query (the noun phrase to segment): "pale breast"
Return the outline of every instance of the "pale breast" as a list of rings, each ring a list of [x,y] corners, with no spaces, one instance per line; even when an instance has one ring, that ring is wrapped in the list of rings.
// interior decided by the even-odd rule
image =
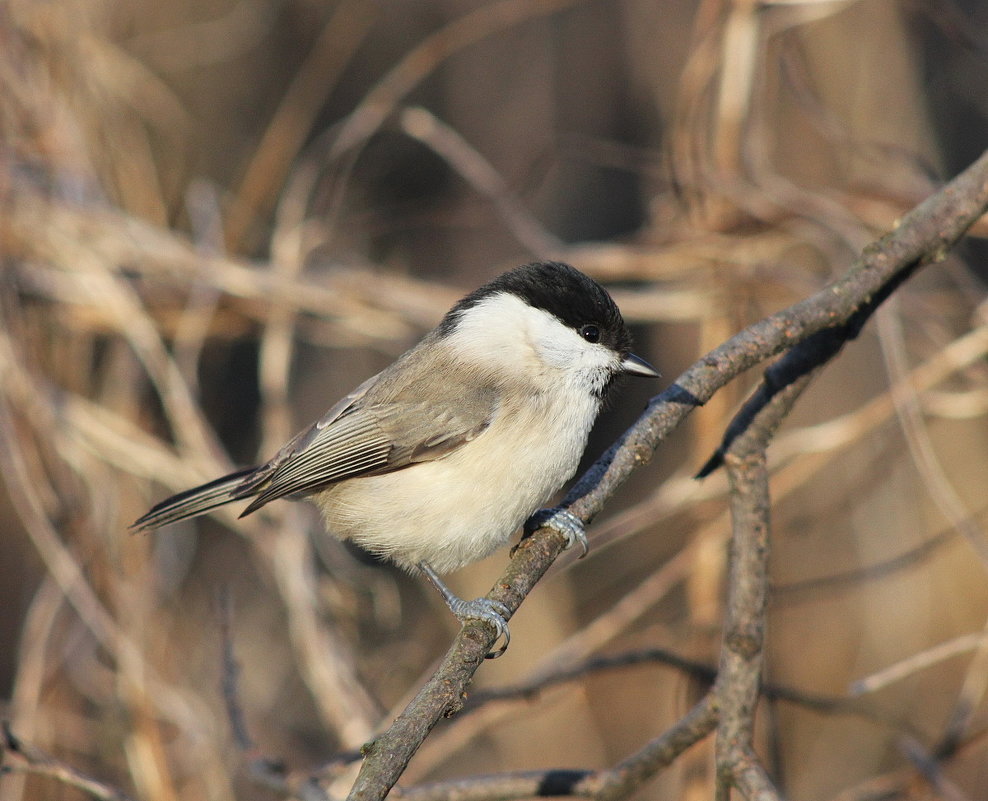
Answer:
[[[409,568],[424,560],[442,574],[484,557],[506,544],[529,515],[544,504],[575,473],[596,411],[596,401],[590,396],[575,398],[570,393],[564,402],[551,403],[547,398],[529,399],[517,409],[503,409],[485,433],[441,459],[417,464],[387,474],[346,480],[315,496],[329,532],[338,537],[352,540],[371,551]]]

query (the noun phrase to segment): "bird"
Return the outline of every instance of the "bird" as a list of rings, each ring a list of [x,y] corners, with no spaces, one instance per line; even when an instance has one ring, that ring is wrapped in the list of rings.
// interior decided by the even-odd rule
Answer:
[[[249,515],[276,499],[311,499],[320,510],[327,532],[411,571],[425,574],[461,624],[476,618],[490,623],[505,644],[489,658],[503,653],[510,639],[505,605],[487,599],[463,600],[449,589],[440,577],[495,552],[575,474],[591,429],[610,390],[620,376],[659,377],[653,366],[631,352],[631,334],[614,300],[598,282],[566,263],[539,260],[507,271],[460,299],[420,342],[332,406],[325,415],[291,439],[267,463],[237,471],[161,501],[131,525],[133,530],[153,530],[236,501],[250,501],[240,516]],[[581,520],[564,508],[539,511],[538,522],[560,531],[570,545],[588,546]]]

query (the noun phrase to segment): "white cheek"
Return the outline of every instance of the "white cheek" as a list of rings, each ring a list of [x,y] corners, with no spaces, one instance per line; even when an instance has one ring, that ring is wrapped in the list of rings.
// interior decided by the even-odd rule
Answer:
[[[534,361],[536,357],[528,332],[531,315],[536,311],[514,295],[502,293],[486,298],[463,314],[449,338],[454,351],[460,358],[501,371],[509,373],[536,369]]]
[[[610,368],[615,360],[614,355],[603,346],[586,342],[573,330],[554,323],[554,327],[544,332],[535,342],[536,351],[541,360],[549,366],[564,370],[577,372],[592,371]]]
[[[536,375],[546,368],[562,371],[575,379],[591,380],[595,384],[598,378],[603,380],[618,369],[617,355],[602,345],[587,342],[575,331],[544,310],[533,308],[516,296],[504,293],[486,298],[463,315],[452,335],[457,351],[467,358],[471,357],[510,373],[524,372],[530,376]]]
[[[586,342],[574,329],[563,325],[554,317],[540,310],[532,320],[531,333],[537,359],[542,364],[565,376],[572,384],[596,393],[605,386],[612,375],[618,371],[618,357],[614,352],[600,344]]]

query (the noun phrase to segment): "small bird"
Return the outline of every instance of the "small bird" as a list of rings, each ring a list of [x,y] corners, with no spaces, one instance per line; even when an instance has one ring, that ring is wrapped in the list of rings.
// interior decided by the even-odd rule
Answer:
[[[421,572],[435,585],[460,623],[478,618],[493,624],[505,645],[489,657],[505,652],[509,639],[506,607],[483,598],[467,601],[456,596],[439,578],[506,545],[514,532],[574,474],[607,392],[619,375],[658,377],[653,367],[630,352],[631,336],[615,302],[597,282],[567,264],[546,261],[527,264],[503,274],[461,299],[418,344],[334,405],[323,417],[294,437],[267,463],[228,475],[161,501],[131,526],[138,530],[153,529],[240,500],[252,499],[241,518],[278,498],[309,498],[319,507],[328,531],[404,568]],[[581,521],[566,510],[543,510],[538,522],[557,528],[571,544],[587,545]]]

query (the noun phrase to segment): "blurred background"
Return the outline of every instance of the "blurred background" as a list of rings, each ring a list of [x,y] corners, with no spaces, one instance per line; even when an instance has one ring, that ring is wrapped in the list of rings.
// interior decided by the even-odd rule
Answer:
[[[304,777],[387,724],[443,653],[458,627],[429,586],[325,537],[307,505],[280,503],[237,523],[234,510],[144,536],[128,533],[128,524],[162,497],[271,455],[284,440],[417,340],[459,296],[507,268],[540,256],[565,259],[607,283],[637,333],[637,350],[664,374],[661,384],[629,383],[615,395],[587,450],[593,460],[683,368],[747,324],[805,297],[848,268],[859,251],[988,145],[988,9],[976,0],[339,0],[6,0],[0,7],[0,704],[18,737],[139,799],[266,799],[273,795],[246,777],[222,699],[224,638],[239,662],[237,700],[257,749]],[[773,445],[774,545],[767,683],[794,692],[762,705],[758,736],[768,766],[791,799],[988,798],[987,639],[988,334],[984,226],[959,249],[909,283],[811,387]],[[592,657],[663,648],[706,665],[716,665],[729,528],[723,475],[692,481],[758,373],[734,383],[693,416],[620,491],[591,529],[591,555],[559,564],[512,620],[512,648],[477,673],[476,692],[546,676]],[[439,727],[412,763],[403,783],[510,770],[609,767],[667,728],[705,688],[700,680],[656,662],[591,674],[523,699],[490,704]],[[640,791],[641,799],[710,798],[710,743],[702,743]],[[0,799],[78,799],[82,791],[17,770],[0,776]],[[466,597],[484,594],[509,558],[506,550],[450,579]],[[326,766],[342,790],[353,774]]]

